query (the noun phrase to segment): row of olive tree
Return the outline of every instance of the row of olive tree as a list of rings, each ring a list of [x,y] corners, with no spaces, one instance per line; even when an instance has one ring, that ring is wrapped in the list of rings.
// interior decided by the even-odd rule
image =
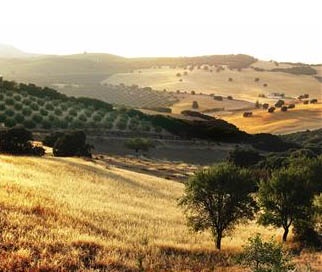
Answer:
[[[199,171],[189,179],[185,186],[185,193],[179,201],[179,205],[183,207],[188,220],[188,224],[196,231],[210,230],[215,240],[216,248],[220,250],[222,237],[230,231],[239,221],[254,219],[256,212],[261,211],[259,218],[259,223],[284,228],[283,241],[287,240],[290,227],[294,226],[295,234],[299,237],[314,235],[315,218],[314,197],[322,192],[321,185],[319,179],[322,169],[322,157],[312,160],[307,159],[306,163],[301,168],[303,161],[296,160],[286,168],[277,169],[272,172],[269,178],[257,180],[254,170],[239,167],[231,163],[221,163]]]

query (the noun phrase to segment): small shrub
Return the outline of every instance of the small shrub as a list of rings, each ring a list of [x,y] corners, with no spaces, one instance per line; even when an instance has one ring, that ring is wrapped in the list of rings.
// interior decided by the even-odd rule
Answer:
[[[5,126],[10,128],[15,126],[17,123],[15,119],[13,118],[7,118],[5,122]]]
[[[78,120],[82,122],[86,122],[87,120],[86,116],[83,114],[82,114],[78,116]]]
[[[43,120],[41,123],[41,127],[44,129],[50,129],[52,126],[51,122],[50,122],[47,120]]]
[[[0,111],[4,111],[6,107],[5,108],[5,104],[0,104]]]
[[[45,109],[49,110],[50,111],[54,110],[54,106],[50,103],[48,103],[45,105]]]
[[[32,117],[32,120],[36,123],[41,123],[43,119],[43,117],[42,116],[38,114],[34,114]]]
[[[274,242],[272,238],[269,242],[262,241],[261,237],[258,233],[255,237],[248,239],[248,245],[244,246],[244,250],[242,254],[238,258],[238,263],[250,268],[252,272],[274,272],[272,271],[281,272],[286,272],[290,271],[295,268],[291,262],[291,258],[287,253],[282,250],[282,245]]]
[[[22,99],[20,95],[14,95],[14,99],[17,101],[21,101],[21,99]]]
[[[44,109],[40,109],[40,114],[43,116],[48,116],[48,111]]]
[[[31,106],[32,101],[30,99],[26,98],[27,99],[23,99],[22,103],[25,105],[29,106],[30,104]]]
[[[22,110],[23,115],[26,116],[30,116],[32,112],[30,108],[28,107],[24,107]]]
[[[17,103],[14,105],[14,109],[18,111],[20,111],[22,108],[23,107],[21,103]]]
[[[54,110],[55,115],[60,116],[62,115],[62,111],[61,110],[57,108],[57,109]]]
[[[69,112],[70,115],[73,116],[77,116],[77,111],[74,109],[70,109]]]
[[[24,127],[29,128],[27,129],[32,129],[36,127],[36,124],[31,120],[25,120],[23,123]]]
[[[10,98],[6,98],[5,101],[6,105],[14,105],[15,103],[14,99]]]
[[[17,124],[18,123],[23,123],[23,122],[25,119],[23,115],[19,113],[17,114],[16,114],[14,118]]]
[[[5,115],[9,117],[15,116],[14,115],[14,111],[10,110],[12,109],[8,109],[5,111]]]
[[[30,106],[30,108],[34,111],[38,111],[39,109],[39,108],[38,104],[34,103],[33,102]]]

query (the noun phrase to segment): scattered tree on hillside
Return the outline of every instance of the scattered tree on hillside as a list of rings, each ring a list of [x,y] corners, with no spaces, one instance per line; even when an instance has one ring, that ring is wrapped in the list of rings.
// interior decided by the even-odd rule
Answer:
[[[292,167],[275,170],[272,174],[272,178],[266,181],[261,181],[259,188],[259,203],[264,213],[260,217],[259,222],[264,225],[272,225],[276,227],[282,227],[284,231],[282,240],[286,242],[290,226],[298,219],[302,218],[308,208],[312,208],[313,193],[311,185],[307,181],[306,173],[301,170],[303,169]]]
[[[288,107],[286,106],[282,106],[281,109],[282,112],[286,112],[288,109]]]
[[[179,205],[184,208],[188,220],[188,224],[196,231],[210,230],[215,240],[216,248],[221,249],[221,241],[225,234],[230,230],[242,219],[253,219],[254,213],[257,209],[256,203],[250,195],[254,190],[254,183],[251,174],[248,170],[239,168],[231,164],[223,163],[197,172],[192,176],[185,185],[185,194],[179,201]]]
[[[263,109],[267,110],[269,108],[269,104],[267,103],[265,103],[262,105]]]
[[[269,109],[268,107],[268,112],[271,113],[273,113],[274,112],[276,108],[274,107],[270,107]]]
[[[139,152],[140,151],[149,151],[149,149],[154,147],[154,146],[153,142],[149,139],[138,138],[134,138],[129,140],[125,143],[125,146],[130,149],[135,150],[135,151],[138,156]]]
[[[198,109],[199,107],[198,102],[197,101],[193,101],[192,104],[192,108],[194,109]]]
[[[279,100],[275,103],[275,107],[282,107],[285,103],[285,101],[283,100]]]

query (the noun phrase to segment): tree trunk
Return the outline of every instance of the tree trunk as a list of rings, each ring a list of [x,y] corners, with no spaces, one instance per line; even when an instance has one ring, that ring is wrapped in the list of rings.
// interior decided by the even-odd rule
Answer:
[[[283,238],[283,242],[286,242],[288,233],[289,233],[289,228],[288,227],[284,227],[284,232],[282,240]]]
[[[216,247],[219,251],[221,249],[221,245],[222,233],[218,233],[216,237]]]

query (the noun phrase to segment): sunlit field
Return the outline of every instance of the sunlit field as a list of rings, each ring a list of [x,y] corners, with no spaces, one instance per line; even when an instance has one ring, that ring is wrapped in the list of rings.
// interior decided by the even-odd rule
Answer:
[[[119,169],[93,161],[85,161],[81,159],[45,157],[41,158],[2,156],[0,158],[0,218],[1,230],[0,271],[245,271],[244,268],[233,266],[232,255],[239,251],[249,236],[261,232],[265,238],[274,237],[279,240],[282,232],[257,226],[253,223],[238,227],[235,233],[223,240],[223,249],[221,254],[214,250],[214,244],[209,233],[197,234],[191,233],[187,227],[182,212],[177,205],[177,199],[183,194],[183,184],[177,182]],[[321,256],[308,253],[296,259],[304,265],[309,262],[314,269],[321,265]]]
[[[271,72],[269,71],[259,72],[249,68],[239,71],[226,69],[217,73],[215,67],[211,67],[207,70],[199,69],[196,68],[192,71],[177,68],[175,69],[163,67],[164,68],[146,69],[136,70],[131,73],[116,73],[105,80],[104,83],[118,84],[122,83],[128,85],[136,84],[142,87],[149,86],[157,90],[164,90],[176,92],[177,90],[190,92],[194,91],[197,93],[201,92],[205,94],[214,94],[226,96],[230,95],[236,98],[248,101],[253,103],[258,99],[258,95],[262,93],[267,94],[274,92],[280,92],[284,93],[288,96],[297,96],[303,93],[309,93],[311,97],[320,97],[322,84],[312,76],[304,75],[297,75],[280,72]],[[272,67],[272,63],[262,61],[252,65],[260,68],[271,69],[277,67]],[[285,68],[289,66],[282,64],[280,68]],[[178,72],[182,75],[180,77],[176,76]],[[255,81],[256,77],[260,80]],[[183,75],[186,71],[187,75]]]
[[[263,132],[277,134],[283,134],[290,133],[296,131],[304,131],[308,129],[316,129],[321,128],[322,124],[322,104],[320,103],[318,104],[308,104],[310,105],[297,104],[295,108],[291,109],[286,112],[283,112],[278,109],[273,113],[269,113],[264,110],[253,110],[253,116],[249,118],[243,117],[241,112],[231,115],[222,116],[223,119],[235,125],[241,129],[249,133],[259,133]]]

